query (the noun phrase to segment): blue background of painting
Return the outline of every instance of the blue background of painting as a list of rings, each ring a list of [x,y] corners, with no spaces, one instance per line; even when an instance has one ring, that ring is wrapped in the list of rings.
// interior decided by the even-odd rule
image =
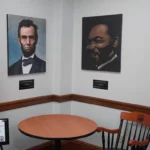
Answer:
[[[35,52],[38,57],[46,61],[46,20],[44,19],[35,18],[22,16],[14,15],[9,15],[11,14],[7,15],[7,32],[8,38],[7,36],[8,44],[8,67],[10,66],[21,58],[22,54],[21,47],[20,49],[20,44],[18,42],[18,32],[17,34],[18,26],[19,22],[23,19],[31,19],[38,27],[38,42],[36,46],[36,52]]]

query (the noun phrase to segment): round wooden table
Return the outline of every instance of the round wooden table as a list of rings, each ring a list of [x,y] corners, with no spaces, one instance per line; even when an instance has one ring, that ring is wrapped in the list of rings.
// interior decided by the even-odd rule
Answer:
[[[71,115],[61,114],[50,114],[48,115],[44,115],[36,116],[29,118],[26,119],[20,122],[18,126],[20,131],[26,135],[29,136],[41,139],[55,140],[55,150],[61,150],[61,140],[66,140],[75,139],[88,136],[92,134],[96,131],[97,127],[96,123],[93,121],[89,119],[83,117]]]

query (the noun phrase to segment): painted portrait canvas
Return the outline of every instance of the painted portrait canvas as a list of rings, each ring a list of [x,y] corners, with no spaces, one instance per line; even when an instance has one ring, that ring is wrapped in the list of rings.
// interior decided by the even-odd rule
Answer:
[[[8,75],[10,76],[15,75],[19,75],[37,73],[41,73],[46,72],[46,20],[44,19],[30,17],[7,14],[7,39],[8,59]]]
[[[82,69],[85,70],[105,71],[110,72],[120,72],[121,70],[121,48],[122,28],[122,14],[117,14],[113,15],[101,16],[87,17],[83,17],[82,20]]]

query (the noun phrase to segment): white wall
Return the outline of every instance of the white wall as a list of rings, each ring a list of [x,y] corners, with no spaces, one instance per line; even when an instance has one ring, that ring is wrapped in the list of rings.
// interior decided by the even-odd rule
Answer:
[[[60,12],[61,16],[60,20],[56,17],[59,21],[59,26],[61,27],[57,30],[60,31],[56,33],[57,38],[56,41],[59,40],[60,40],[60,45],[56,44],[57,49],[55,50],[57,51],[55,57],[56,61],[54,61],[60,64],[56,65],[55,63],[54,70],[55,70],[53,78],[53,93],[56,94],[66,94],[71,93],[72,81],[72,53],[73,35],[73,7],[74,5],[73,0],[63,0],[59,9],[58,12]],[[57,103],[53,103],[53,113],[70,113],[71,106],[71,102],[69,102],[61,104]],[[59,39],[58,37],[59,35]]]
[[[74,115],[82,116],[87,118],[91,119],[96,122],[98,126],[101,126],[106,127],[110,129],[115,129],[119,127],[119,123],[120,119],[119,120],[120,113],[121,111],[119,110],[108,108],[100,106],[93,105],[89,104],[80,103],[76,102],[72,102],[71,105],[71,114]],[[102,146],[101,143],[101,134],[97,133],[96,133],[92,135],[81,139],[80,140],[93,144],[100,146]]]
[[[24,1],[18,0],[11,1],[5,0],[0,0],[0,16],[1,20],[0,29],[1,50],[0,61],[1,59],[0,68],[1,72],[0,73],[1,77],[0,78],[0,93],[1,97],[0,101],[8,101],[25,98],[34,97],[43,95],[47,95],[51,93],[52,93],[52,79],[53,73],[52,75],[53,69],[53,55],[55,55],[54,51],[55,49],[55,42],[57,42],[53,38],[55,34],[55,30],[57,29],[57,25],[55,23],[55,9],[58,4],[53,0],[50,1],[46,0],[44,2],[44,4],[42,0],[34,0],[32,1],[28,0]],[[47,69],[46,73],[37,74],[31,75],[27,75],[9,76],[8,78],[7,71],[7,37],[6,18],[6,14],[12,14],[16,15],[29,16],[38,18],[42,18],[46,19],[47,32],[46,39],[46,47],[47,51],[46,52],[47,54],[46,59],[47,65]],[[34,89],[19,91],[19,80],[25,80],[27,79],[34,79],[35,81],[35,87]]]
[[[9,111],[5,111],[0,113],[0,118],[9,118],[9,132],[10,141],[9,145],[5,145],[2,147],[6,150],[24,150],[31,147],[39,144],[45,142],[45,140],[41,140],[34,138],[32,138],[22,134],[18,129],[18,126],[19,122],[26,118],[43,114],[51,114],[52,112],[52,103],[45,103],[47,104],[43,104],[34,106],[26,107]]]
[[[62,44],[61,51],[62,49],[61,58],[61,78],[60,85],[61,89],[60,94],[66,94],[71,93],[72,85],[72,55],[73,37],[73,25],[74,7],[74,1],[72,0],[64,0],[63,3],[62,21]]]
[[[149,60],[150,50],[149,52],[150,47],[149,42],[150,36],[150,32],[149,28],[150,24],[150,20],[148,18],[148,14],[150,13],[149,4],[150,4],[149,0],[139,0],[137,3],[137,0],[112,0],[96,0],[92,1],[88,0],[82,0],[80,2],[75,0],[74,13],[74,25],[73,48],[73,82],[72,89],[73,93],[81,94],[115,100],[119,101],[145,105],[149,106],[150,104],[149,98],[150,96],[149,88],[150,80],[149,81],[150,72],[148,68],[148,64],[150,64],[150,58]],[[81,70],[81,62],[82,28],[82,17],[89,16],[96,16],[109,15],[112,14],[123,14],[122,44],[122,58],[121,73],[113,73]],[[93,79],[105,80],[109,81],[109,87],[108,91],[96,89],[92,88]]]
[[[26,0],[27,1],[16,0],[9,2],[8,0],[4,1],[5,0],[0,0],[0,15],[1,19],[0,30],[1,50],[0,61],[1,59],[0,68],[0,76],[1,74],[0,83],[0,93],[1,97],[0,101],[8,101],[39,96],[53,94],[71,93],[72,67],[72,54],[73,22],[73,0],[45,0],[44,2],[41,0],[32,0],[34,1]],[[12,76],[8,77],[7,72],[7,29],[6,14],[10,14],[26,16],[46,19],[46,63],[47,67],[46,73],[24,75]],[[19,91],[19,80],[25,80],[28,79],[35,79],[35,87],[34,89]],[[69,55],[71,57],[65,57]]]
[[[56,7],[55,20],[55,25],[56,31],[53,36],[56,42],[54,46],[55,46],[54,51],[55,54],[53,58],[53,63],[54,61],[53,68],[53,94],[66,94],[71,93],[72,79],[72,54],[73,34],[73,17],[74,11],[73,11],[74,1],[72,0],[59,0],[59,4],[57,8]]]
[[[150,96],[148,88],[149,82],[149,77],[150,73],[148,67],[149,61],[149,48],[150,30],[148,30],[150,23],[148,16],[150,12],[149,7],[149,0],[137,0],[92,0],[71,1],[67,0],[28,0],[24,1],[20,0],[15,0],[11,1],[5,0],[0,0],[0,16],[1,20],[0,29],[1,52],[0,59],[1,60],[0,67],[0,102],[7,101],[38,96],[53,94],[64,94],[73,93],[109,99],[112,99],[120,101],[145,105],[149,106],[150,102],[148,100]],[[6,14],[13,14],[41,18],[45,18],[47,22],[47,36],[46,40],[47,56],[47,73],[42,74],[8,77],[7,74],[7,43]],[[89,16],[97,16],[113,14],[117,14],[122,12],[123,16],[122,47],[122,66],[121,73],[111,73],[87,71],[81,70],[81,49],[82,17]],[[1,118],[6,117],[10,119],[10,145],[4,147],[8,150],[21,150],[21,143],[25,149],[43,141],[29,138],[23,135],[18,131],[17,126],[20,120],[21,120],[32,115],[37,115],[43,113],[69,113],[90,118],[96,121],[98,125],[102,125],[113,128],[118,127],[120,110],[113,109],[92,105],[75,102],[67,102],[62,104],[54,103],[45,104],[34,106],[3,112],[0,115]],[[18,89],[18,81],[27,79],[35,79],[35,88],[33,89],[20,91]],[[105,80],[109,80],[109,91],[94,89],[92,88],[93,79]],[[99,134],[95,134],[82,140],[99,145]]]
[[[149,88],[150,82],[149,78],[150,74],[149,66],[150,62],[149,55],[150,57],[150,46],[149,42],[150,36],[150,20],[148,16],[150,13],[149,4],[150,6],[150,0],[112,0],[82,0],[80,1],[74,1],[74,14],[73,49],[73,56],[72,79],[72,93],[96,97],[109,99],[118,101],[144,105],[146,106],[150,106],[150,100],[149,102],[150,95]],[[121,73],[112,73],[96,71],[86,71],[81,69],[82,31],[82,17],[93,16],[111,15],[112,14],[123,14],[122,44],[122,58]],[[96,121],[98,125],[103,126],[110,128],[117,128],[118,126],[120,110],[111,109],[109,108],[75,102],[71,102],[71,114],[74,114],[82,116],[88,117]],[[109,81],[109,88],[108,90],[93,89],[93,79],[104,80]],[[97,133],[91,136],[82,140],[98,145],[100,145],[100,139]]]
[[[62,21],[62,16],[65,12],[67,6],[63,0],[56,0],[58,1],[52,0],[28,0],[24,1],[20,0],[15,0],[11,1],[7,0],[0,0],[0,19],[1,17],[0,30],[1,51],[0,60],[0,102],[18,100],[16,99],[21,99],[53,94],[60,94],[60,89],[61,79],[65,77],[65,70],[63,73],[63,77],[61,75],[61,66],[63,62],[61,53],[62,49],[62,31],[63,33],[62,27],[67,23]],[[7,71],[7,30],[6,14],[10,14],[26,16],[46,19],[46,58],[47,68],[46,73],[25,75],[17,76],[9,76],[8,78]],[[43,140],[36,140],[38,139],[28,137],[19,132],[18,127],[18,123],[25,118],[41,114],[56,113],[70,113],[70,104],[72,104],[68,102],[63,104],[53,103],[49,103],[27,107],[9,111],[1,112],[0,114],[0,118],[9,118],[10,136],[10,144],[4,147],[4,149],[9,150],[19,150],[28,148],[38,144],[45,141]],[[25,80],[28,79],[35,79],[35,89],[23,90],[19,91],[19,80]],[[69,74],[67,85],[63,88],[66,92],[65,87],[68,89],[71,85],[71,74]],[[65,69],[67,72],[67,69],[71,70],[71,60],[68,61],[70,67]],[[66,41],[66,38],[70,39],[72,38],[64,37],[63,36],[63,40]],[[73,2],[70,1],[70,6],[74,7],[73,6]],[[63,48],[65,49],[66,46],[63,42]],[[68,35],[72,36],[72,30]],[[70,29],[73,28],[72,23],[71,27],[68,25]],[[71,9],[69,6],[67,10]],[[70,56],[72,52],[69,52]],[[73,15],[73,11],[71,11],[72,14]],[[73,17],[71,21],[73,22]]]

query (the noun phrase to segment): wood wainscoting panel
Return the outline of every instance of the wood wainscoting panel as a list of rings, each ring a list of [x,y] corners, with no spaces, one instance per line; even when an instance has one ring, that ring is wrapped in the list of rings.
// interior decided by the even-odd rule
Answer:
[[[101,147],[88,143],[82,141],[76,140],[66,140],[68,141],[63,141],[62,144],[62,150],[101,150]],[[38,145],[28,149],[26,150],[54,150],[54,142],[52,141],[48,142],[46,142],[42,144]]]

